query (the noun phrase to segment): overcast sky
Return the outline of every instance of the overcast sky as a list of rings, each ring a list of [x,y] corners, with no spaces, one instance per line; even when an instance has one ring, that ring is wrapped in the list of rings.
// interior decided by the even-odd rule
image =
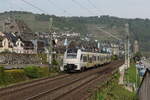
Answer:
[[[39,10],[30,6],[31,5],[27,4],[21,0],[0,0],[0,12],[8,11],[12,10],[23,11],[28,11],[36,13],[44,13],[52,15],[53,14],[60,16],[93,16],[97,15],[98,16],[103,15],[107,15],[120,17],[125,18],[150,18],[150,0],[24,0],[26,1],[41,9],[42,11]]]

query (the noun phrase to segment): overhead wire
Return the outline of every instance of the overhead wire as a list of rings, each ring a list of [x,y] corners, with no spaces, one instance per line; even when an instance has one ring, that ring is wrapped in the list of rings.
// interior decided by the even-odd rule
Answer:
[[[46,11],[42,9],[37,6],[36,6],[30,2],[25,0],[20,0],[23,2],[27,4],[28,5],[29,5],[34,8],[44,13],[48,14],[47,11]],[[73,15],[71,13],[64,9],[60,7],[51,0],[47,0],[49,3],[50,4],[54,6],[55,7],[57,8],[55,9],[62,10],[63,10],[63,13],[68,13],[69,15]],[[75,0],[71,0],[82,9],[86,10],[88,12],[93,15],[94,14],[96,14],[87,8],[88,7],[82,6],[82,4],[81,4]],[[94,8],[96,8],[96,6],[94,7],[95,6],[91,3],[92,4]],[[88,1],[89,1],[90,0],[88,0]]]
[[[15,8],[16,7],[20,10],[25,11],[25,9],[20,6],[20,5],[15,2],[17,1],[13,1],[11,0],[12,1],[11,4],[15,11]],[[15,7],[13,6],[15,5]]]
[[[121,39],[109,32],[104,30],[101,28],[97,27],[98,30],[103,32],[116,39],[120,41],[121,41]]]
[[[91,0],[87,0],[90,5],[97,10],[98,14],[100,11],[100,13],[104,13],[102,11],[98,9],[98,8]]]
[[[57,8],[55,9],[62,10],[63,10],[63,13],[68,13],[69,15],[73,15],[71,13],[64,9],[60,7],[51,0],[47,0],[49,3],[55,7]]]
[[[47,14],[48,13],[44,10],[38,7],[27,1],[23,0],[20,0],[27,4],[36,9]]]
[[[86,7],[81,5],[80,3],[75,0],[72,0],[75,4],[79,6],[80,8],[85,10],[91,14],[96,14],[90,10]]]

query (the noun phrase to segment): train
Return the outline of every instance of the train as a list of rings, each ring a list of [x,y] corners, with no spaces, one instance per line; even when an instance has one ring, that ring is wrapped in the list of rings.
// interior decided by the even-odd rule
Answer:
[[[92,68],[93,67],[97,67],[101,65],[106,64],[111,62],[111,54],[106,53],[92,52],[84,51],[80,49],[67,49],[65,53],[64,54],[63,62],[63,66],[60,67],[60,70],[65,72],[69,72],[84,71],[86,69]]]

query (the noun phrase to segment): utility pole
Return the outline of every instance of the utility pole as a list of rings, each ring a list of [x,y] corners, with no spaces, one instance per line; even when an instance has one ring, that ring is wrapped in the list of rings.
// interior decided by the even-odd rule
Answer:
[[[125,51],[127,55],[126,54],[127,58],[126,57],[127,68],[131,67],[130,66],[130,47],[129,34],[129,24],[125,24],[126,32],[127,36],[126,37],[127,41],[126,39],[126,46],[127,50]]]
[[[125,59],[125,63],[127,66],[127,43],[125,39],[124,44],[125,49],[124,47],[125,53],[124,51],[125,55],[124,53]]]
[[[52,38],[53,40],[52,32],[53,18],[50,18],[49,21],[50,21],[49,26],[49,39],[48,43],[49,41],[48,54],[48,60],[49,66],[49,70],[50,72],[50,67],[53,67],[53,62],[52,64],[53,59],[52,55],[53,51],[53,47]]]

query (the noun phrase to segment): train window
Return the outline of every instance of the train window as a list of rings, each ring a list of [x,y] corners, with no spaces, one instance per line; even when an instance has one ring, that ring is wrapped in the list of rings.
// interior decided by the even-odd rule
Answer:
[[[101,58],[102,62],[104,59],[103,55]]]
[[[102,60],[102,56],[99,56],[99,60],[101,61]]]
[[[107,59],[109,59],[109,56],[107,56]]]
[[[84,59],[83,58],[83,55],[81,55],[80,60]]]
[[[75,53],[68,53],[67,56],[67,58],[73,59],[77,57],[77,54]]]
[[[92,56],[92,61],[96,61],[96,56]]]
[[[89,54],[87,57],[87,61],[89,62]]]
[[[99,61],[99,56],[97,56],[97,61]]]
[[[87,62],[88,58],[87,60],[87,56],[83,56],[83,62]]]
[[[89,57],[89,62],[92,63],[92,57]]]
[[[97,61],[97,56],[95,56],[95,61]]]

